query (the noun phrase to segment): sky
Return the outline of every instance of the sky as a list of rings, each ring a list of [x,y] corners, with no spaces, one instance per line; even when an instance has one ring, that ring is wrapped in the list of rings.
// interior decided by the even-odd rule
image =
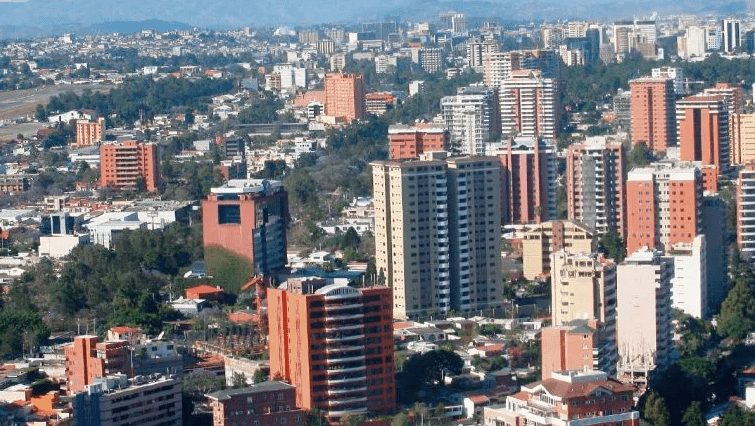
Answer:
[[[691,14],[706,8],[731,6],[744,9],[744,1],[717,0],[713,2],[702,0],[676,0],[672,2],[663,2],[656,0],[634,0],[630,3],[612,0],[490,0],[488,6],[477,0],[404,0],[319,0],[175,0],[0,0],[0,25],[24,25],[42,27],[75,23],[84,24],[109,21],[139,21],[151,19],[180,22],[208,28],[230,28],[325,23],[338,23],[379,19],[388,14],[400,12],[403,18],[409,18],[406,14],[416,14],[419,20],[423,14],[433,14],[449,5],[458,10],[470,5],[470,16],[494,16],[505,19],[571,18],[600,19],[631,18],[633,14],[670,11],[672,7]]]

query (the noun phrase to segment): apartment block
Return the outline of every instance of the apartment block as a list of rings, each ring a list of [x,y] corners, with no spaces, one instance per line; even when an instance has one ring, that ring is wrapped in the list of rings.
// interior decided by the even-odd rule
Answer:
[[[390,125],[388,129],[389,147],[389,154],[391,160],[418,158],[422,154],[426,152],[439,151],[449,151],[450,147],[450,133],[444,127],[427,124],[417,124],[413,126],[405,125]]]
[[[755,162],[755,114],[751,113],[735,113],[730,115],[731,131],[731,165],[743,165],[748,163]]]
[[[631,96],[631,134],[633,146],[643,141],[651,151],[665,151],[668,146],[673,146],[676,141],[676,120],[674,84],[672,79],[646,77],[629,81]]]
[[[707,318],[709,305],[708,295],[707,270],[707,252],[705,235],[698,235],[689,243],[675,243],[668,252],[669,256],[673,258],[674,270],[674,275],[672,279],[672,308],[677,309],[695,318],[702,319]]]
[[[465,155],[485,155],[487,146],[490,142],[491,136],[498,128],[498,121],[497,96],[495,90],[480,86],[472,86],[458,89],[457,95],[441,97],[441,111],[443,119],[450,133],[451,148]]]
[[[279,381],[269,381],[242,388],[220,390],[207,395],[212,409],[213,426],[230,426],[244,424],[258,426],[299,426],[305,424],[305,412],[296,405],[295,387],[287,383]]]
[[[501,131],[503,135],[513,136],[540,137],[551,139],[558,137],[560,129],[560,100],[557,80],[543,77],[543,72],[539,70],[516,70],[511,72],[511,77],[501,82],[500,91],[500,101]]]
[[[509,140],[507,147],[497,153],[502,165],[502,177],[503,221],[508,224],[517,223],[539,223],[556,218],[556,186],[557,176],[556,153],[552,144],[538,138],[516,138]]]
[[[513,71],[521,68],[520,61],[520,52],[501,52],[491,51],[482,54],[483,64],[483,81],[486,86],[500,88],[503,81],[508,80],[511,76]]]
[[[608,377],[605,372],[592,370],[570,370],[551,373],[551,376],[530,384],[521,386],[520,392],[507,396],[505,406],[484,408],[483,420],[484,426],[510,426],[527,425],[550,426],[564,425],[627,426],[640,426],[640,413],[633,409],[635,387]]]
[[[647,385],[649,374],[657,369],[662,370],[671,364],[674,344],[672,337],[671,312],[671,283],[674,272],[673,258],[661,257],[661,252],[651,249],[644,248],[633,253],[621,264],[617,266],[617,336],[619,360],[618,367],[618,378],[623,381]]]
[[[739,178],[737,182],[737,243],[741,257],[751,263],[755,257],[755,164],[747,164],[739,173]]]
[[[717,168],[717,175],[726,175],[729,171],[730,158],[729,139],[729,125],[728,108],[725,98],[721,96],[705,96],[700,95],[684,98],[676,103],[680,157],[680,161],[699,161],[703,165],[711,165]]]
[[[573,253],[580,253],[587,254],[594,253],[597,247],[595,235],[582,225],[569,221],[548,221],[534,226],[523,235],[523,276],[529,280],[533,280],[539,277],[551,275],[552,268],[551,259],[552,254],[563,250]]]
[[[354,288],[339,284],[330,284],[311,292],[299,292],[281,288],[267,290],[269,326],[270,377],[278,377],[295,387],[296,406],[304,410],[319,409],[331,423],[350,415],[391,413],[396,407],[394,372],[391,289],[387,287]]]
[[[626,195],[626,170],[624,148],[620,142],[610,142],[605,138],[587,138],[584,143],[570,145],[566,158],[567,212],[568,218],[584,224],[594,232],[601,234],[615,232],[624,238],[625,230],[626,207],[624,202]]]
[[[98,379],[94,384],[87,386],[86,392],[78,392],[73,399],[73,426],[80,426],[181,426],[183,422],[181,387],[181,380],[161,375],[150,377],[137,377],[128,381],[124,375],[111,375],[107,377]]]
[[[84,335],[75,337],[72,343],[64,347],[64,352],[66,359],[66,366],[65,370],[67,390],[71,393],[82,392],[86,390],[86,386],[95,383],[96,379],[118,373],[130,374],[129,353],[129,345],[127,341],[109,342],[100,342],[97,336]]]
[[[645,246],[654,249],[663,250],[677,243],[689,243],[704,230],[701,216],[703,192],[701,171],[694,163],[657,162],[648,167],[635,169],[628,173],[627,186],[627,252],[632,253]]]
[[[288,212],[288,195],[280,181],[250,180],[229,180],[223,187],[211,188],[211,192],[207,199],[202,201],[203,233],[206,266],[211,274],[228,254],[213,253],[218,248],[248,261],[254,273],[267,274],[280,270],[287,263],[286,252],[286,231],[289,219]]]
[[[553,372],[568,370],[586,370],[593,369],[603,371],[611,375],[616,375],[617,351],[615,328],[609,329],[595,319],[577,319],[561,325],[555,325],[541,329],[542,378],[550,377]]]
[[[103,143],[100,147],[100,183],[102,187],[110,187],[118,189],[136,188],[142,181],[147,192],[157,192],[159,181],[159,148],[157,144],[151,143],[142,143],[135,141],[126,141],[124,142],[111,142]]]
[[[500,166],[496,157],[445,158],[439,153],[423,156],[420,161],[382,161],[372,163],[375,215],[376,266],[393,289],[393,310],[397,319],[427,317],[433,312],[445,313],[451,308],[464,313],[499,307],[502,302],[499,291],[501,287],[500,268]]]
[[[734,113],[741,113],[743,107],[744,91],[741,86],[731,85],[727,83],[717,83],[712,87],[706,88],[702,91],[704,96],[720,96],[725,99],[730,116]]]
[[[597,319],[610,331],[615,330],[616,290],[616,266],[613,261],[597,254],[572,253],[562,250],[551,254],[551,267],[552,293],[551,297],[552,321],[554,325],[560,325],[567,324],[576,319]]]
[[[443,70],[443,64],[444,60],[443,51],[441,48],[435,48],[423,47],[412,52],[417,56],[415,61],[424,72],[431,73],[439,72]]]
[[[354,74],[330,73],[325,75],[325,115],[341,118],[349,122],[356,119],[364,119],[366,115],[365,98],[365,87],[362,75]]]
[[[487,39],[482,41],[474,39],[468,40],[466,45],[467,59],[470,67],[478,73],[483,73],[485,68],[485,58],[492,53],[497,53],[499,49],[497,43],[493,40]]]
[[[76,125],[76,140],[75,145],[79,147],[92,145],[103,140],[105,136],[105,119],[101,117],[94,121],[84,120],[77,120]]]

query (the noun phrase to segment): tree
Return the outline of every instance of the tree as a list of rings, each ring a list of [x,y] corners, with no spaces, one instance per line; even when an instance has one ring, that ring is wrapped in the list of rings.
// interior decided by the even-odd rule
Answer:
[[[755,329],[755,293],[752,288],[752,280],[740,278],[735,283],[722,304],[717,327],[718,334],[722,336],[740,340],[746,337],[747,333],[751,330]]]
[[[620,235],[615,231],[611,231],[601,236],[598,245],[598,250],[607,257],[613,259],[618,263],[622,262],[626,256],[626,245]]]
[[[686,409],[682,418],[682,423],[686,426],[706,426],[707,424],[704,414],[702,411],[700,401],[693,401],[687,409]]]
[[[253,382],[256,384],[261,383],[267,381],[267,376],[262,369],[257,369],[259,370],[256,370],[253,376]]]
[[[643,413],[645,419],[655,426],[668,426],[670,423],[670,415],[664,399],[658,395],[655,391],[651,391],[646,398]]]
[[[232,387],[235,388],[242,388],[247,386],[246,377],[244,373],[239,372],[235,372],[233,373],[232,382]]]
[[[644,141],[640,141],[640,142],[634,145],[629,153],[627,157],[627,162],[630,169],[634,167],[643,167],[647,165],[656,160],[656,158],[653,154],[648,148]]]
[[[391,426],[411,426],[411,424],[410,420],[408,416],[405,412],[400,412],[391,419]]]
[[[424,361],[426,364],[426,370],[429,375],[429,378],[435,383],[443,384],[447,374],[461,374],[464,363],[462,359],[459,355],[452,351],[444,349],[430,351],[423,355]]]
[[[47,120],[48,116],[47,112],[42,104],[39,104],[36,106],[35,117],[38,121],[42,122]]]

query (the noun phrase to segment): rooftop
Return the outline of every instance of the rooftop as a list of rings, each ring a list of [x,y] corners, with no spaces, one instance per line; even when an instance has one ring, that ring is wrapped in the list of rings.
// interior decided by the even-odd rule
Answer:
[[[244,395],[253,393],[272,392],[293,389],[295,387],[285,382],[275,381],[268,381],[244,388],[230,389],[226,389],[214,392],[206,395],[209,398],[219,401],[225,401],[236,395]]]

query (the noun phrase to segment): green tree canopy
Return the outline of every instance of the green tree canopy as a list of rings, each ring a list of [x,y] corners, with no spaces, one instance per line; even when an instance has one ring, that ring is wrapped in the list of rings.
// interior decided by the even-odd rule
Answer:
[[[755,329],[755,294],[752,287],[753,283],[752,279],[746,278],[739,278],[735,283],[722,304],[717,327],[718,334],[722,336],[740,340],[746,337],[748,332]]]

